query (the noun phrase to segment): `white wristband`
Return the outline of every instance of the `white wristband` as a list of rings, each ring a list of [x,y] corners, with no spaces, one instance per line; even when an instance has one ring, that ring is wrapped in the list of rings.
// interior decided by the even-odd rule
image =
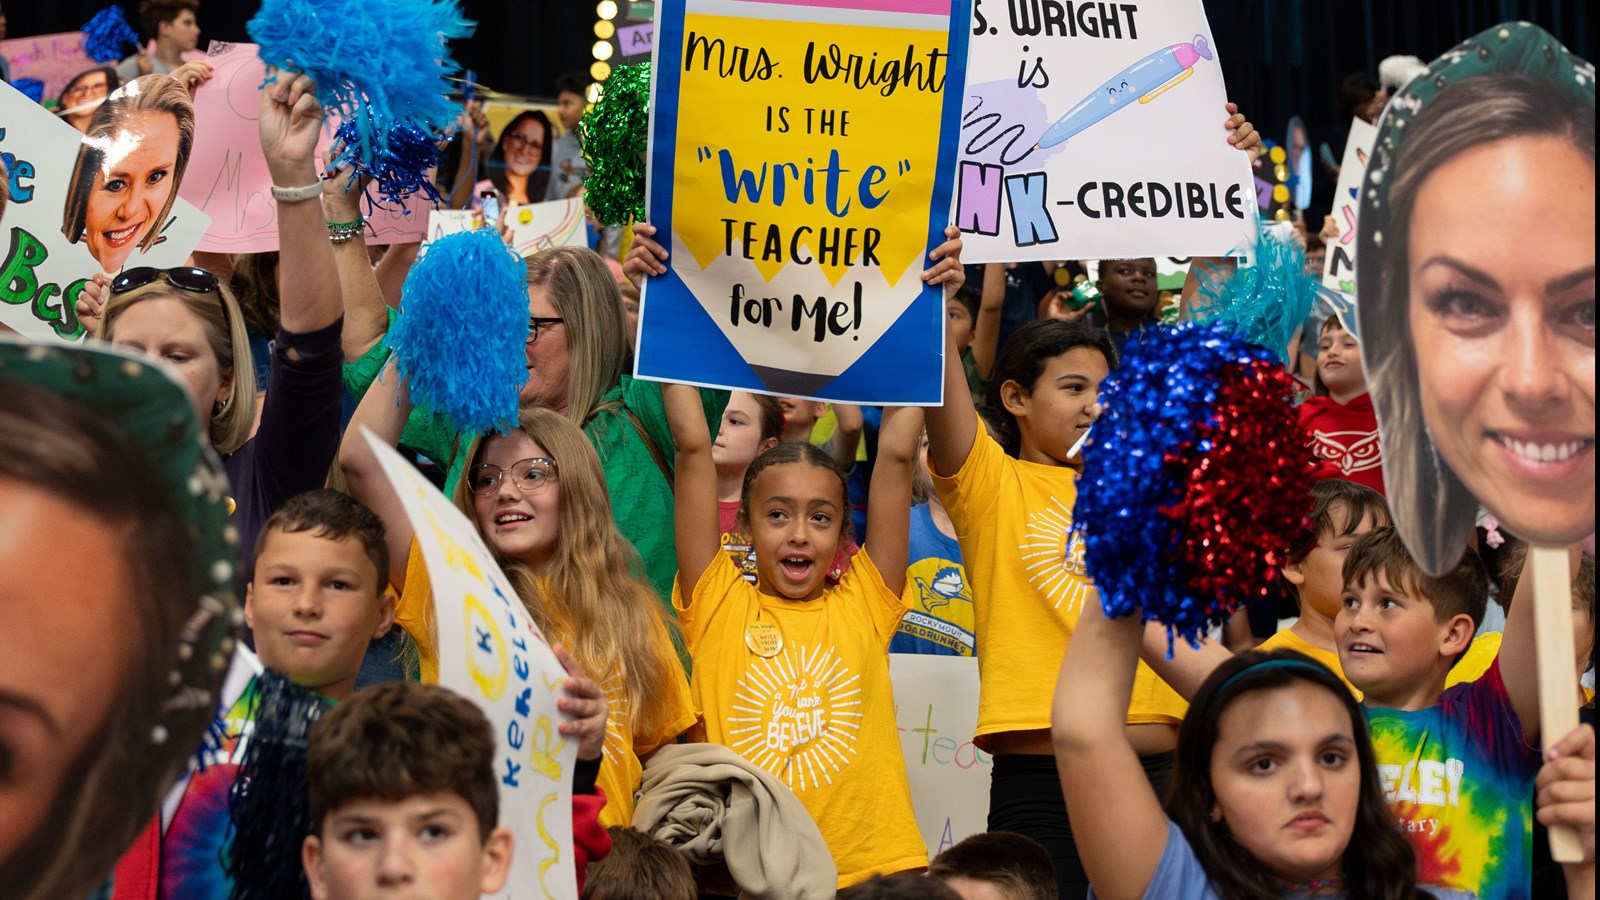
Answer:
[[[282,202],[296,202],[308,200],[318,197],[324,192],[324,182],[319,180],[314,183],[305,187],[286,188],[275,185],[271,186],[271,193],[275,200]]]

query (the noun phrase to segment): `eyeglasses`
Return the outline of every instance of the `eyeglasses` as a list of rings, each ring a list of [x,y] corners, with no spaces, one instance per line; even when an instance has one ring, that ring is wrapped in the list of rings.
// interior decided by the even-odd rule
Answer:
[[[564,317],[530,317],[528,336],[525,343],[531,345],[537,342],[542,327],[555,325],[564,323]]]
[[[493,493],[499,489],[503,477],[509,473],[513,484],[525,494],[534,494],[543,490],[556,475],[557,461],[547,457],[536,457],[517,461],[507,470],[491,464],[480,464],[473,467],[468,474],[468,488],[473,494],[484,495]]]
[[[109,92],[109,85],[103,79],[99,82],[75,85],[64,93],[64,97],[71,98],[106,97]]]
[[[117,295],[133,291],[163,279],[172,286],[189,293],[216,293],[222,313],[225,327],[231,327],[228,305],[219,291],[220,282],[215,275],[203,269],[192,267],[178,267],[163,269],[145,266],[126,270],[114,278],[110,285],[110,295]]]
[[[543,139],[530,139],[516,132],[505,134],[504,143],[508,151],[523,152],[534,146],[538,146],[542,151]]]

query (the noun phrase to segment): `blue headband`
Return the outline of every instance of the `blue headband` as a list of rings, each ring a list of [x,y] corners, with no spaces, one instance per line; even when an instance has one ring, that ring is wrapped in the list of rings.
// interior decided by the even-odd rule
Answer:
[[[1331,674],[1331,670],[1319,663],[1308,659],[1271,658],[1244,667],[1227,678],[1214,692],[1214,697],[1221,697],[1240,679],[1247,675],[1258,673],[1265,670],[1293,668]]]

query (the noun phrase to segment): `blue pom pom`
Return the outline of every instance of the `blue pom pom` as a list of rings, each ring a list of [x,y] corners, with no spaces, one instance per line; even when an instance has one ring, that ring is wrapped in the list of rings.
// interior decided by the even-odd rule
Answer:
[[[353,150],[359,139],[356,122],[348,119],[339,126],[336,135],[346,148],[336,165],[349,165],[373,181],[380,199],[399,205],[409,195],[419,192],[436,205],[443,199],[428,174],[440,161],[439,145],[435,137],[408,121],[392,123],[385,141],[371,164],[359,158]]]
[[[20,78],[10,82],[11,86],[19,91],[36,103],[43,103],[45,84],[38,79],[30,78]]]
[[[1307,272],[1304,248],[1291,237],[1278,237],[1272,232],[1270,223],[1263,222],[1254,246],[1254,265],[1240,267],[1230,278],[1202,274],[1200,290],[1206,301],[1196,304],[1195,321],[1203,323],[1223,323],[1246,341],[1270,351],[1279,359],[1285,359],[1295,332],[1307,319],[1317,295],[1317,277]]]
[[[369,171],[397,170],[396,165],[414,165],[417,150],[411,136],[419,132],[436,141],[449,138],[462,107],[450,100],[451,77],[461,69],[449,52],[448,41],[469,36],[475,28],[454,0],[266,0],[247,27],[263,61],[284,69],[305,73],[317,81],[319,101],[352,128],[346,151]]]
[[[474,434],[516,426],[519,394],[527,376],[525,345],[529,324],[525,265],[491,228],[450,234],[429,244],[409,272],[403,287],[404,306],[387,339],[416,404],[439,412],[457,431]]]
[[[129,49],[136,50],[139,46],[138,36],[127,22],[124,11],[120,6],[110,5],[97,12],[81,29],[85,36],[85,50],[88,57],[99,64],[122,59]]]

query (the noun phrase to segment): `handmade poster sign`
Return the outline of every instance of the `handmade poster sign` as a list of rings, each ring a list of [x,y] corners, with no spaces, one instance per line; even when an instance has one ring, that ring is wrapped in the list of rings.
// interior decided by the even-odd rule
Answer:
[[[941,401],[942,295],[919,278],[948,221],[969,0],[810,0],[806,2],[738,2],[734,0],[663,0],[658,7],[649,150],[648,217],[669,253],[669,272],[645,282],[637,371],[640,377],[854,403],[933,404]]]
[[[964,235],[963,261],[978,262],[1158,256],[1219,256],[1248,245],[1255,232],[1256,202],[1249,162],[1225,141],[1226,94],[1204,8],[1200,0],[1148,0],[1135,4],[1058,3],[1051,0],[978,0],[974,3],[968,83],[963,103],[957,218]]]
[[[99,64],[87,58],[84,43],[84,34],[80,31],[9,39],[0,42],[0,56],[4,57],[9,66],[12,79],[34,78],[44,83],[44,98],[52,102],[76,75]]]
[[[1360,190],[1377,130],[1374,126],[1358,118],[1352,118],[1331,213],[1338,224],[1340,235],[1327,247],[1321,281],[1324,287],[1347,294],[1355,294],[1356,261],[1358,242],[1358,222],[1361,203]]]
[[[475,230],[484,227],[484,219],[481,210],[455,210],[435,209],[428,212],[428,224],[425,239],[428,243],[449,234]]]
[[[260,146],[257,123],[261,88],[268,74],[257,54],[257,45],[212,41],[206,59],[213,67],[213,77],[197,90],[194,102],[197,117],[190,171],[180,191],[182,197],[215,219],[198,248],[204,251],[234,253],[270,252],[278,250],[277,205],[270,192],[271,180]],[[423,238],[433,204],[420,195],[412,195],[403,206],[362,207],[369,227],[364,239],[368,245],[414,242]],[[339,119],[329,115],[318,145],[319,158],[332,142]]]
[[[993,758],[971,743],[977,725],[979,676],[976,657],[891,654],[889,658],[896,708],[896,717],[917,822],[931,858],[969,835],[986,831]]]
[[[404,506],[425,560],[435,601],[440,684],[479,704],[495,729],[499,745],[495,767],[500,791],[500,825],[513,831],[515,850],[505,889],[496,896],[508,898],[558,898],[576,900],[576,873],[573,860],[571,786],[577,746],[558,734],[557,694],[566,674],[471,524],[454,505],[391,447],[365,429],[364,435]]]
[[[507,210],[505,223],[511,233],[514,248],[525,258],[538,251],[555,247],[574,246],[583,247],[588,245],[583,202],[578,198],[512,206]]]
[[[0,159],[9,175],[10,198],[0,221],[0,321],[32,339],[78,340],[85,334],[73,306],[89,275],[140,266],[170,267],[184,264],[211,220],[177,197],[189,155],[187,136],[193,133],[194,113],[185,89],[169,75],[151,75],[136,79],[110,95],[97,110],[84,136],[8,85],[0,86]]]
[[[1357,276],[1363,359],[1379,423],[1386,491],[1396,528],[1423,569],[1436,574],[1452,568],[1469,544],[1479,505],[1496,518],[1502,529],[1530,542],[1538,642],[1541,733],[1548,746],[1577,726],[1571,595],[1564,550],[1595,532],[1595,405],[1594,266],[1595,262],[1594,65],[1575,57],[1551,35],[1528,23],[1506,23],[1479,34],[1444,54],[1388,101],[1361,190]],[[1578,850],[1572,831],[1551,829],[1552,853],[1558,861]]]

